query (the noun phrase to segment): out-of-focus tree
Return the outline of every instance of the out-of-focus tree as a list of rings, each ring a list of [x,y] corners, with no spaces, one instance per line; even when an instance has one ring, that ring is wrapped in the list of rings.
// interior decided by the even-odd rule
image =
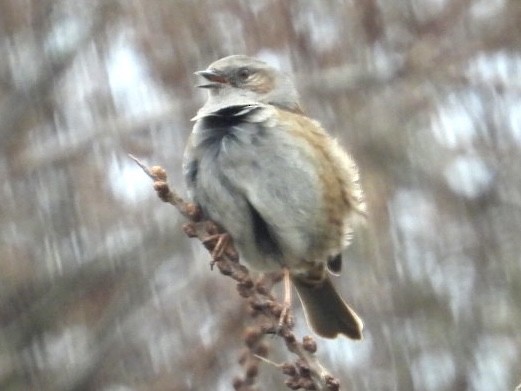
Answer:
[[[250,319],[233,286],[208,268],[209,257],[200,244],[188,240],[181,231],[182,218],[155,198],[148,179],[127,157],[127,152],[167,168],[172,185],[182,191],[181,158],[193,115],[205,97],[193,88],[195,71],[224,55],[240,53],[256,56],[295,74],[306,111],[331,131],[359,162],[370,209],[369,225],[355,233],[354,244],[347,250],[344,274],[334,281],[364,317],[367,335],[363,342],[319,340],[318,354],[348,390],[510,390],[521,381],[521,257],[521,2],[517,0],[359,0],[345,1],[135,0],[129,1],[1,0],[0,11],[0,390],[226,390],[240,370],[237,360],[241,334]],[[260,389],[283,390],[283,377],[267,364],[261,368]],[[297,333],[309,333],[297,307]]]

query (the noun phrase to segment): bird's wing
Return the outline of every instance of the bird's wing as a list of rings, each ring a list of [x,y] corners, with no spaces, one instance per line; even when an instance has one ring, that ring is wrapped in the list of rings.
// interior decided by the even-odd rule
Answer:
[[[313,153],[305,140],[296,138],[278,120],[277,109],[270,107],[263,107],[244,116],[236,128],[236,135],[226,146],[226,153],[221,162],[226,169],[226,180],[246,199],[253,209],[256,222],[262,221],[262,232],[269,232],[272,239],[280,249],[282,253],[301,258],[314,256],[308,252],[310,247],[318,248],[313,244],[320,236],[323,225],[321,209],[321,190],[318,186],[318,179],[315,164],[311,157]]]

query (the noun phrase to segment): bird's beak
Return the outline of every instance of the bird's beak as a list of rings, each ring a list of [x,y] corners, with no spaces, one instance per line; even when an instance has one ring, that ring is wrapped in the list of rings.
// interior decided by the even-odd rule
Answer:
[[[222,72],[218,71],[214,69],[207,69],[205,70],[198,71],[194,73],[210,82],[206,83],[197,85],[198,88],[220,88],[224,86],[224,84],[228,83],[227,79]]]

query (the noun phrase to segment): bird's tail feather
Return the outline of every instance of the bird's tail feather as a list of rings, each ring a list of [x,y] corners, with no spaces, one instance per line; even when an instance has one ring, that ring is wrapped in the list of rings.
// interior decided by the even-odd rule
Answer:
[[[326,338],[334,338],[339,334],[343,334],[349,338],[357,340],[362,339],[363,322],[360,318],[339,295],[328,276],[322,282],[308,282],[303,276],[293,275],[292,280],[302,303],[308,324],[319,335]]]

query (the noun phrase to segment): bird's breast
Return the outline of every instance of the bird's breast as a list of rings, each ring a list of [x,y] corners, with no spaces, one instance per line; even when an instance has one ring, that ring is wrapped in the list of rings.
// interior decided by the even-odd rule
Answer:
[[[263,134],[263,127],[258,123],[252,122],[251,119],[259,109],[253,109],[227,108],[210,115],[198,119],[194,127],[194,141],[195,147],[201,154],[216,158],[218,155],[230,153],[232,149],[243,148],[247,148],[258,143],[259,139]]]

